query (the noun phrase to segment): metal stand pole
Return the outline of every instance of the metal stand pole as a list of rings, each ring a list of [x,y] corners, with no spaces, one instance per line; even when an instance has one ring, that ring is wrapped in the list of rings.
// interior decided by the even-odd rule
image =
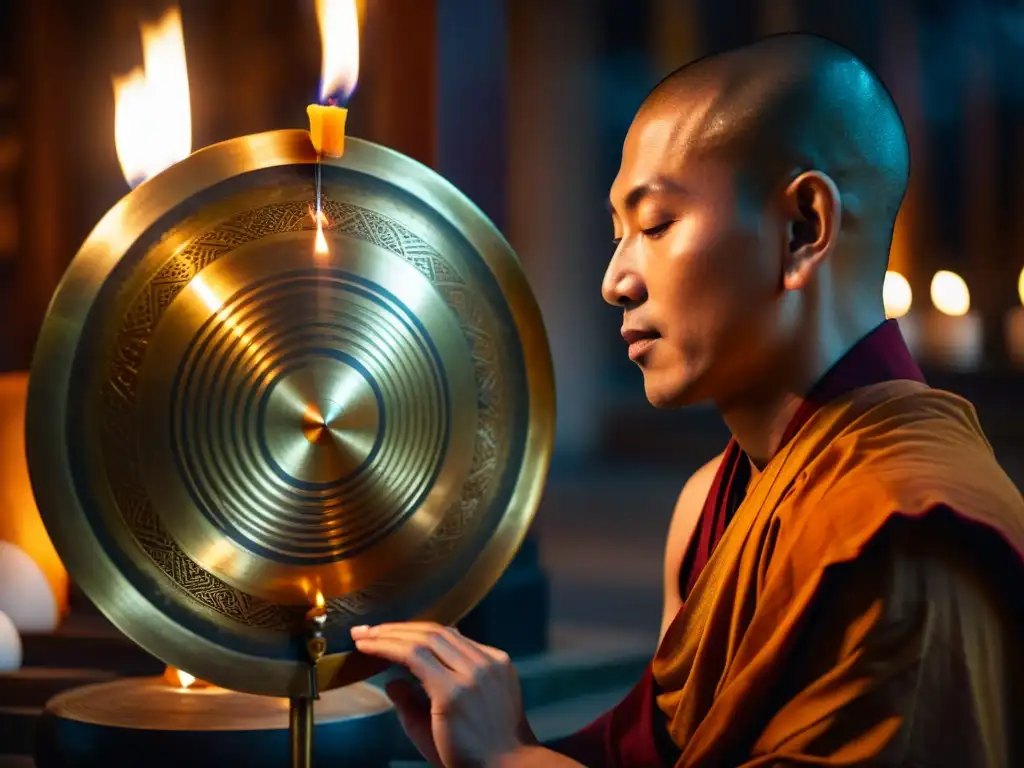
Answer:
[[[291,697],[290,702],[289,735],[290,739],[291,768],[311,768],[312,763],[313,722],[314,700],[308,697]]]
[[[289,724],[289,735],[291,759],[291,768],[311,768],[314,725],[314,702],[319,698],[317,674],[317,664],[326,651],[326,641],[322,632],[326,619],[326,606],[322,595],[318,592],[315,606],[306,613],[306,639],[305,648],[309,665],[308,689],[305,695],[290,697]]]

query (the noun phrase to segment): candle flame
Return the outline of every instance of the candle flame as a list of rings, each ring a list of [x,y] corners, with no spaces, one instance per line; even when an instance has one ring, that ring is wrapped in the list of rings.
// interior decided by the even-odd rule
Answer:
[[[192,687],[197,681],[195,677],[189,673],[171,666],[165,668],[164,678],[173,686],[185,689]]]
[[[316,0],[316,11],[322,47],[322,65],[320,95],[321,103],[328,104],[345,105],[354,91],[359,77],[359,16],[356,0]]]
[[[326,601],[322,592],[317,588],[313,596],[313,606],[306,612],[306,621],[316,621],[321,623],[325,620],[327,612],[326,609]]]
[[[1024,304],[1024,269],[1022,269],[1018,279],[1018,295],[1023,306]]]
[[[930,291],[932,303],[939,312],[949,316],[962,316],[967,314],[970,308],[970,294],[966,282],[957,273],[941,270],[935,273],[931,282]]]
[[[887,319],[905,316],[912,306],[912,292],[910,284],[903,275],[895,271],[888,271],[885,275],[883,286],[883,302]]]
[[[188,156],[191,150],[190,96],[180,9],[176,6],[171,8],[155,23],[140,24],[144,64],[125,75],[112,78],[115,97],[115,147],[123,173],[131,188]]]

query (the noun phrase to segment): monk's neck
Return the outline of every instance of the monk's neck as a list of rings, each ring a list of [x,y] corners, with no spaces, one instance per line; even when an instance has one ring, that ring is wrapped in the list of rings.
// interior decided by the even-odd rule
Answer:
[[[749,401],[743,404],[722,409],[722,417],[740,447],[751,461],[753,474],[757,473],[764,468],[780,448],[788,426],[797,413],[804,399],[790,390],[763,401]]]
[[[802,350],[787,360],[776,360],[773,368],[776,378],[759,378],[758,385],[737,393],[727,402],[718,403],[718,409],[736,441],[752,463],[755,473],[766,466],[783,445],[789,426],[805,401],[805,395],[858,343],[878,324],[872,315],[866,314],[859,322],[846,324],[847,333],[821,333],[812,348]]]

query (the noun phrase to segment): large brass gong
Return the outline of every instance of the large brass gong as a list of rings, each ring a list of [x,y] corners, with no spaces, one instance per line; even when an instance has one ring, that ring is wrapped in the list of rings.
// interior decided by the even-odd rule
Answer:
[[[555,425],[550,355],[539,311],[516,257],[496,229],[465,197],[436,174],[401,154],[350,138],[344,157],[322,167],[327,254],[316,253],[312,204],[315,155],[306,132],[295,130],[243,137],[204,149],[138,187],[104,217],[73,260],[51,303],[33,361],[29,396],[28,453],[34,491],[53,542],[76,582],[121,630],[161,660],[226,688],[275,696],[305,695],[309,686],[301,636],[302,619],[319,594],[327,599],[327,655],[317,667],[321,690],[351,682],[372,671],[351,649],[352,625],[418,617],[453,623],[483,597],[512,559],[534,514],[547,470]]]

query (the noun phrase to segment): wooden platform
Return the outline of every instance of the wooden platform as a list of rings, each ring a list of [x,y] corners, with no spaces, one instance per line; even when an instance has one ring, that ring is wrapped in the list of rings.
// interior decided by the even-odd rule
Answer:
[[[23,668],[17,672],[0,674],[0,768],[5,766],[32,765],[23,761],[32,752],[36,724],[47,701],[60,692],[84,685],[112,680],[118,677],[161,674],[164,665],[127,638],[97,613],[87,611],[72,614],[54,634],[27,634],[23,636]]]
[[[25,637],[26,661],[34,663],[15,673],[0,674],[0,768],[26,768],[33,765],[31,757],[36,726],[47,700],[65,690],[118,678],[160,674],[165,666],[136,646],[98,616],[73,619],[55,635]],[[582,626],[558,625],[552,628],[552,651],[517,662],[526,708],[536,710],[545,736],[591,715],[594,703],[615,699],[637,679],[654,650],[649,638],[642,634]],[[411,744],[395,744],[396,758],[416,758]]]

